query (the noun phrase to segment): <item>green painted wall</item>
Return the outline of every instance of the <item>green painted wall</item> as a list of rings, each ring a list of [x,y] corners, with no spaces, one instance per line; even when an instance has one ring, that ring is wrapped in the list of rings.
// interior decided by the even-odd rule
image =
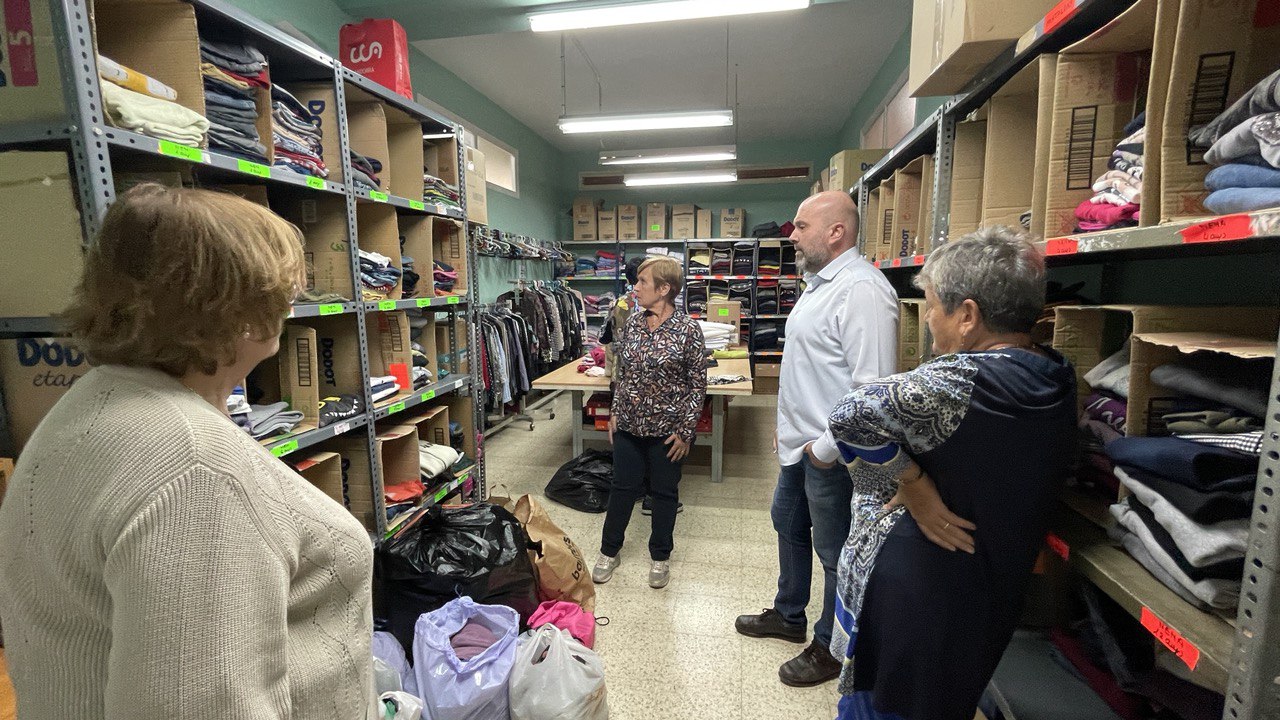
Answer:
[[[860,147],[862,129],[894,89],[897,82],[908,69],[910,54],[910,27],[908,26],[876,73],[868,89],[855,105],[847,121],[838,134],[832,154],[840,149]],[[926,118],[946,101],[946,97],[917,98],[916,109],[916,123],[920,122]]]

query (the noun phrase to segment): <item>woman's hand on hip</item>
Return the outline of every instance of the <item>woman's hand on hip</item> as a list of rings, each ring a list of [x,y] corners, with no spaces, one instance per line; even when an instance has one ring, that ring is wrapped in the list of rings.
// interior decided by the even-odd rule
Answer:
[[[666,439],[664,443],[671,446],[667,454],[668,459],[673,462],[679,462],[688,454],[691,444],[674,433]]]
[[[922,472],[917,478],[900,484],[896,494],[884,508],[890,510],[904,505],[928,540],[949,551],[961,550],[973,554],[975,549],[972,533],[977,525],[954,514],[946,507],[932,479]]]

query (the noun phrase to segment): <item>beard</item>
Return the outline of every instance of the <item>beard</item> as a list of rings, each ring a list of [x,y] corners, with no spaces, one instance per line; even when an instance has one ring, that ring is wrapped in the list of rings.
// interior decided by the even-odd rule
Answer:
[[[831,260],[831,254],[824,250],[818,250],[813,253],[807,253],[796,248],[796,261],[798,270],[801,274],[805,274],[815,272],[825,266]]]

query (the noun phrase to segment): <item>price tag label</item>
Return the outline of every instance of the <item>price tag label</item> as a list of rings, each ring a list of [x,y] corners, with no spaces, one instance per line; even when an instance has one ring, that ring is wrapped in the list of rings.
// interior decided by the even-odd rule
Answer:
[[[271,168],[265,165],[241,159],[237,159],[237,166],[240,171],[248,174],[263,178],[271,178]]]
[[[1218,217],[1204,222],[1198,223],[1179,232],[1186,244],[1232,241],[1249,238],[1254,236],[1249,215],[1245,213]]]
[[[916,254],[913,259],[914,264],[918,266],[922,266],[925,262],[926,256],[922,254]]]
[[[651,224],[649,227],[650,232],[654,232],[655,233],[659,232],[663,227],[659,224]]]
[[[434,497],[434,502],[438,504],[447,496],[449,491],[449,487],[447,486],[438,491]]]
[[[271,453],[276,457],[281,457],[297,450],[298,448],[298,443],[295,439],[272,448]]]
[[[350,431],[351,427],[351,423],[349,421],[347,422],[340,423],[334,426],[334,431],[335,435],[340,435]]]
[[[424,392],[421,396],[421,399],[423,402],[431,400],[435,398],[436,394],[434,390]]]
[[[406,406],[405,402],[401,401],[391,405],[388,409],[388,414],[393,414],[398,413],[404,410]]]
[[[722,317],[728,317],[730,314],[730,310],[727,308],[719,308],[718,311],[718,315]]]
[[[1076,10],[1076,4],[1075,0],[1061,0],[1058,4],[1047,13],[1043,20],[1045,34],[1049,34],[1075,14]]]
[[[1079,241],[1073,238],[1057,238],[1046,241],[1045,253],[1048,256],[1054,256],[1074,254],[1079,253]]]
[[[412,209],[419,211],[425,211],[425,203],[421,201],[409,200],[409,204]]]
[[[1065,561],[1069,560],[1069,547],[1067,543],[1058,536],[1050,532],[1046,537],[1046,544],[1051,550]]]
[[[1140,618],[1141,625],[1150,632],[1192,670],[1196,669],[1201,651],[1186,639],[1176,630],[1165,623],[1148,608],[1142,607]]]
[[[323,304],[319,306],[318,315],[325,316],[343,313],[343,306],[339,303],[332,303],[330,304]]]
[[[324,190],[326,187],[325,181],[319,177],[307,176],[306,179],[306,185],[311,188],[315,189]]]
[[[892,267],[896,268],[901,267],[902,263],[902,258],[893,258],[891,262]]]
[[[203,152],[199,148],[188,146],[165,140],[159,140],[159,152],[163,155],[174,157],[195,162],[204,162]]]
[[[380,202],[387,202],[389,198],[388,194],[383,192],[377,191],[370,191],[370,197],[374,200]]]
[[[416,303],[417,307],[420,308],[429,307],[431,304],[431,298],[417,298]]]
[[[434,207],[436,208],[436,212],[442,215],[450,215],[449,209],[445,206],[441,204],[438,204]],[[461,214],[455,211],[454,215],[459,215]]]
[[[459,304],[461,300],[461,296],[453,295],[454,296],[449,296],[447,300],[447,304],[454,305]]]
[[[378,302],[378,310],[383,311],[395,310],[396,306],[396,301],[392,300],[386,300]]]

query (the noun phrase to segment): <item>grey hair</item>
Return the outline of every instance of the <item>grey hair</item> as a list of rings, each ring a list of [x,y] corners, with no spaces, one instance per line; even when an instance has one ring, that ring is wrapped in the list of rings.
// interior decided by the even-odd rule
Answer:
[[[968,298],[975,302],[987,327],[994,332],[1030,332],[1043,310],[1046,292],[1045,254],[1031,242],[1028,235],[1005,226],[986,227],[943,244],[933,251],[914,280],[915,287],[932,290],[948,315]]]

